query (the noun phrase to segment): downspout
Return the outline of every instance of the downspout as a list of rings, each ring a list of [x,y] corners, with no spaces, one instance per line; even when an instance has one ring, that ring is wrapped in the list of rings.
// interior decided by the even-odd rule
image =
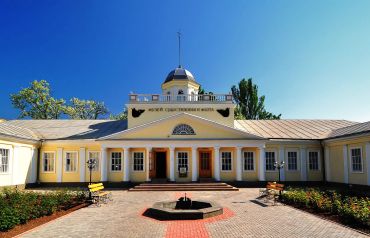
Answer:
[[[38,149],[37,160],[37,166],[36,183],[39,184],[40,184],[40,179],[39,181],[40,173],[40,167],[41,155],[41,151],[43,140],[40,140],[40,145]]]
[[[323,159],[322,160],[322,168],[323,178],[323,182],[325,183],[327,182],[326,175],[326,159],[328,159],[324,157],[326,156],[325,150],[325,146],[323,141],[320,142],[321,146],[321,154]]]

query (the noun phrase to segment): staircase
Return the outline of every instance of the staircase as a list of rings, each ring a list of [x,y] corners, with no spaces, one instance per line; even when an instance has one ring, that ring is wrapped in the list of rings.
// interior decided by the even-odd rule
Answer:
[[[134,187],[134,188],[129,189],[128,191],[132,192],[147,191],[238,191],[239,189],[225,183],[215,182],[211,183],[143,183]]]

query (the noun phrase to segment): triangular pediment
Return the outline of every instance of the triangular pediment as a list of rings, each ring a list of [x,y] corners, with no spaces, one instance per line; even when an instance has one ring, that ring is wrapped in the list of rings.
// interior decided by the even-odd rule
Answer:
[[[181,113],[174,115],[141,125],[101,138],[103,140],[135,139],[264,139],[256,135],[250,134],[244,131],[227,126],[221,124],[201,117],[186,113]],[[193,133],[186,127],[188,126],[191,128]],[[182,125],[186,125],[183,128]],[[187,134],[187,128],[189,132]],[[177,130],[174,131],[175,127]]]

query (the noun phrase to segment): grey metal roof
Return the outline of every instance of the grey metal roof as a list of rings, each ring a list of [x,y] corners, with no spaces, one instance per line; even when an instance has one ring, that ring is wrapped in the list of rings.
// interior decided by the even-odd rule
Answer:
[[[190,80],[195,82],[194,75],[193,77],[192,73],[185,69],[180,66],[179,67],[171,71],[166,78],[164,83],[165,83],[169,82],[173,80]]]
[[[127,129],[127,121],[123,120],[13,120],[0,123],[0,133],[8,131],[9,133],[16,132],[15,128],[22,128],[28,131],[32,131],[35,136],[39,139],[56,140],[64,140],[91,139],[95,139],[109,135]]]
[[[235,120],[234,125],[237,128],[262,137],[270,139],[323,139],[327,137],[329,133],[336,129],[353,125],[358,124],[358,123],[350,121],[344,120],[289,120],[284,119],[280,120]]]
[[[38,136],[32,131],[26,128],[21,127],[13,125],[7,121],[2,121],[4,122],[0,122],[0,135],[8,137],[12,137],[21,139],[32,140],[39,140]]]
[[[370,132],[370,121],[367,122],[361,123],[360,123],[353,125],[336,129],[327,135],[327,138],[335,138],[348,136],[355,135],[359,134],[366,133]]]

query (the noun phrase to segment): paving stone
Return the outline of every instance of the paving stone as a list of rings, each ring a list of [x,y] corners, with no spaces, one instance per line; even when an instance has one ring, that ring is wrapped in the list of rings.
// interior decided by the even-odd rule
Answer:
[[[239,191],[209,192],[194,191],[186,194],[193,199],[212,200],[225,207],[225,213],[219,217],[196,221],[158,221],[141,215],[143,211],[155,202],[174,199],[184,194],[180,192],[140,192],[112,191],[114,200],[99,207],[92,206],[78,210],[66,216],[51,222],[23,235],[23,237],[137,237],[209,237],[327,237],[368,237],[351,229],[284,205],[270,206],[262,206],[254,201],[258,194],[258,189],[248,188]]]

